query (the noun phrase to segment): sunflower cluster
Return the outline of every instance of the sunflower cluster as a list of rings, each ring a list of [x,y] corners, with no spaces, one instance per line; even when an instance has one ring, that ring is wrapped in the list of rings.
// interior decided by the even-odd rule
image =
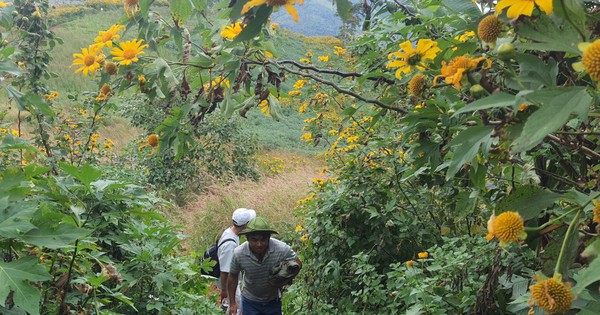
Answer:
[[[77,67],[75,74],[80,72],[86,76],[96,74],[103,66],[106,73],[110,75],[114,75],[118,73],[118,67],[123,66],[128,66],[139,61],[139,57],[144,54],[144,48],[149,47],[140,39],[136,39],[120,42],[119,41],[121,37],[119,33],[126,28],[123,25],[115,24],[105,31],[100,31],[93,44],[81,49],[81,53],[77,53],[73,54],[74,61],[70,67]],[[109,48],[112,61],[106,61],[106,56],[103,50],[105,46]]]

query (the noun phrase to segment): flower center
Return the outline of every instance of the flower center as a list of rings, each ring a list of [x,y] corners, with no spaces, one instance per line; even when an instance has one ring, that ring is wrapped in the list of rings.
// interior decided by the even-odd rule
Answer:
[[[408,57],[407,62],[408,65],[413,66],[417,65],[421,62],[422,58],[422,54],[420,53],[416,53]]]
[[[89,67],[90,66],[94,64],[96,60],[96,57],[92,55],[88,55],[84,57],[84,64]]]
[[[137,5],[138,5],[139,1],[140,0],[124,0],[124,4],[128,7],[133,7]]]
[[[129,48],[123,51],[123,57],[128,60],[135,58],[137,50]]]
[[[288,3],[288,0],[267,0],[268,5],[271,6],[279,6],[284,5]]]

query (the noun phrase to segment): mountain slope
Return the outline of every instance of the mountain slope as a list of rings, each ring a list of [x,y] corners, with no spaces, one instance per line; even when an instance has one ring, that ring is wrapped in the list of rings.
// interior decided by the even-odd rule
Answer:
[[[339,30],[342,23],[340,18],[336,13],[336,9],[333,1],[325,0],[305,0],[304,5],[298,5],[295,6],[299,13],[299,22],[294,22],[290,15],[282,7],[278,12],[274,12],[271,17],[273,22],[279,23],[281,27],[306,36],[335,36],[339,35]]]

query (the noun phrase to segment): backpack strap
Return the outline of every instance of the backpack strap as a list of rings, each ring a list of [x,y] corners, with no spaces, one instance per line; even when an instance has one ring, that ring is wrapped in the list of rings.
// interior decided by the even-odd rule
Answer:
[[[230,238],[231,239],[227,239],[222,242],[223,243],[217,244],[217,250],[225,243],[229,241],[234,241],[235,243],[235,240]]]

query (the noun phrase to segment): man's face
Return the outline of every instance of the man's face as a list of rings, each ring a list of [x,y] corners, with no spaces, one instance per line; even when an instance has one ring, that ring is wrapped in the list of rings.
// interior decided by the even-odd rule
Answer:
[[[249,245],[251,251],[256,254],[264,254],[268,248],[270,236],[269,234],[248,234],[247,238]]]

